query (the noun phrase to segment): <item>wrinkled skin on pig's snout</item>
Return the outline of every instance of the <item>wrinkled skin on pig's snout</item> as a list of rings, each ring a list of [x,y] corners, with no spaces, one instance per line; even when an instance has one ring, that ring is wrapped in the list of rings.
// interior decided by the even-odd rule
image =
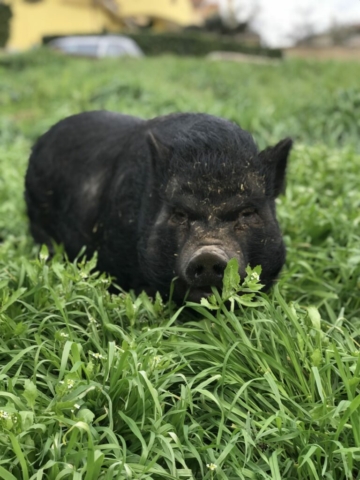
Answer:
[[[154,135],[150,140],[153,144],[154,170],[167,165],[167,171],[161,175],[162,183],[157,185],[159,210],[152,225],[148,229],[147,240],[143,247],[143,261],[144,271],[149,272],[149,282],[155,285],[159,291],[165,293],[172,278],[176,277],[173,298],[179,303],[185,298],[196,302],[212,293],[211,285],[221,290],[224,271],[227,263],[232,258],[238,259],[240,276],[244,279],[246,266],[262,265],[261,282],[265,285],[264,290],[268,289],[276,278],[285,261],[285,249],[275,212],[275,198],[283,190],[287,157],[291,146],[291,140],[285,140],[272,149],[258,153],[252,140],[245,131],[243,146],[228,144],[227,152],[220,148],[209,151],[203,148],[182,151],[180,143],[167,148]]]
[[[143,289],[152,294],[158,291],[167,299],[174,278],[174,298],[179,304],[186,298],[196,301],[210,294],[212,285],[221,289],[224,269],[229,259],[238,258],[240,276],[244,277],[246,266],[262,265],[261,280],[267,290],[275,280],[285,261],[285,250],[275,213],[275,198],[283,191],[288,154],[291,148],[291,140],[285,139],[275,146],[259,152],[250,134],[231,122],[204,114],[174,114],[148,120],[102,111],[78,114],[62,120],[42,136],[33,147],[26,176],[26,200],[31,232],[38,243],[46,243],[51,251],[55,242],[63,245],[70,260],[74,260],[85,245],[88,258],[98,252],[97,268],[110,274],[124,290],[133,289],[138,293]]]

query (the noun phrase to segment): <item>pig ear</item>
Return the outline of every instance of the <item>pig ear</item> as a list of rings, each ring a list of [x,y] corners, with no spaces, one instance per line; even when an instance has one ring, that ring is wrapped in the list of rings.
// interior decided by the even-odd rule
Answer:
[[[162,166],[167,159],[168,159],[171,154],[172,148],[166,145],[165,145],[151,130],[147,132],[147,142],[149,146],[151,154],[153,166],[157,169]]]
[[[260,158],[264,163],[266,174],[272,181],[272,193],[274,197],[276,197],[285,191],[285,177],[288,158],[293,142],[291,138],[285,138],[273,147],[269,147],[262,151],[259,155]]]

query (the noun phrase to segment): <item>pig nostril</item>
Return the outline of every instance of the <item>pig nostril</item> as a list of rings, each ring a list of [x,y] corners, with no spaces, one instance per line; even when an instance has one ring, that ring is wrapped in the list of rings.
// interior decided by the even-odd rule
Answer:
[[[201,265],[198,265],[195,269],[194,273],[195,277],[200,277],[204,270],[204,267]]]
[[[220,264],[216,264],[213,266],[213,270],[216,275],[221,278],[223,277],[224,271],[224,266],[223,266]]]

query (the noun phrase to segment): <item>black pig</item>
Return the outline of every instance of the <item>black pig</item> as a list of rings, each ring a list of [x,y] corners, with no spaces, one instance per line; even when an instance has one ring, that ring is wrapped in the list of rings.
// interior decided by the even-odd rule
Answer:
[[[224,269],[229,259],[237,257],[240,267],[240,275],[244,276],[245,266],[262,265],[261,280],[267,290],[273,282],[285,262],[285,248],[276,218],[275,199],[283,190],[287,161],[292,141],[286,138],[275,146],[259,152],[251,135],[231,122],[205,114],[173,114],[146,121],[138,118],[104,111],[95,111],[74,115],[59,122],[40,138],[33,148],[26,176],[26,199],[32,234],[37,242],[52,246],[52,241],[63,244],[70,259],[74,259],[84,245],[89,256],[98,251],[98,269],[112,275],[123,289],[158,291],[166,298],[172,279],[176,277],[174,295],[176,302],[182,302],[188,291],[188,299],[195,301],[210,294],[212,285],[221,288]]]

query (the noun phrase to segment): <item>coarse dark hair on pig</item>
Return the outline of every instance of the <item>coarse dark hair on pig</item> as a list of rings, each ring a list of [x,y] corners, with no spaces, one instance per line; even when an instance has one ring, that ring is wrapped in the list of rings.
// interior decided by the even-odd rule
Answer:
[[[74,259],[85,245],[87,257],[98,251],[98,270],[110,273],[123,289],[144,290],[152,294],[158,291],[166,298],[174,278],[174,299],[180,304],[185,298],[195,302],[211,294],[211,285],[221,289],[224,270],[228,261],[234,257],[238,260],[240,276],[244,278],[246,265],[262,267],[261,281],[267,290],[277,277],[285,261],[285,247],[276,217],[275,199],[284,189],[286,168],[292,141],[288,138],[260,152],[250,134],[229,121],[206,114],[182,113],[158,117],[147,121],[135,117],[104,111],[91,111],[68,117],[55,125],[37,141],[32,151],[26,176],[26,200],[32,235],[37,242],[44,243],[52,250],[54,242],[63,245],[69,258]]]

